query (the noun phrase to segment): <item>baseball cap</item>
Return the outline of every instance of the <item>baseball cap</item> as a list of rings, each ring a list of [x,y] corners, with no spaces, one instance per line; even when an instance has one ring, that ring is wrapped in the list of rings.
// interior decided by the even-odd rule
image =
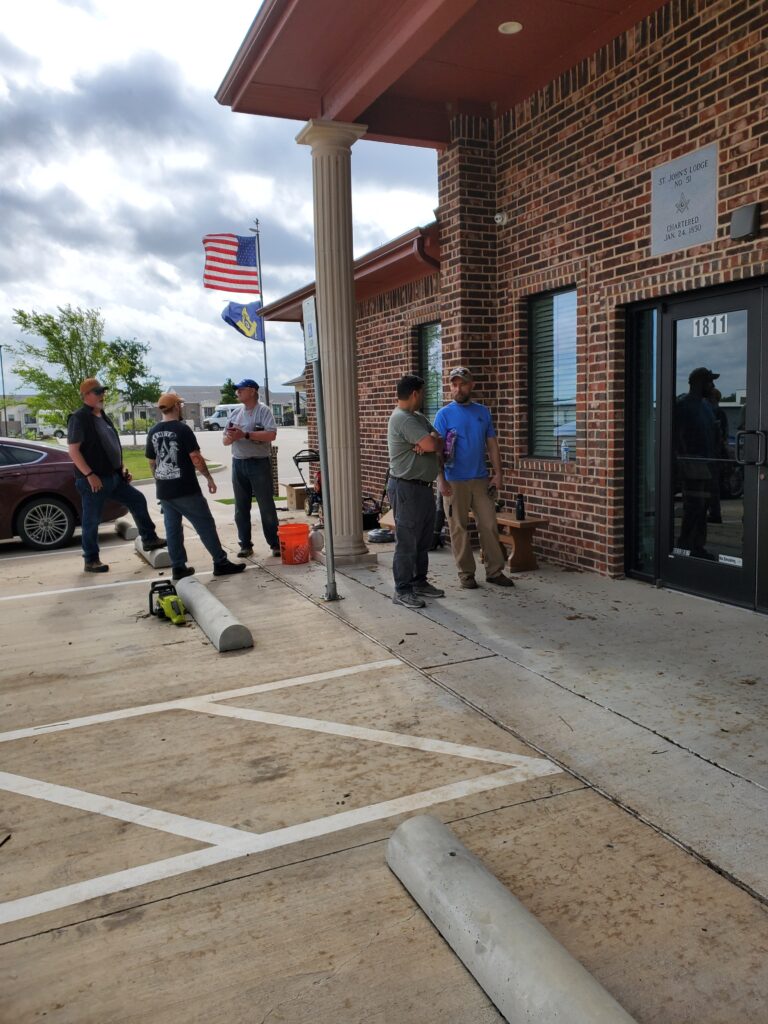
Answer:
[[[449,375],[449,382],[456,378],[460,378],[463,382],[470,382],[473,380],[473,376],[467,368],[462,366],[458,366],[451,371]]]
[[[247,388],[253,388],[258,390],[259,386],[257,382],[250,378],[245,378],[235,385],[236,389]]]
[[[80,394],[83,396],[97,389],[104,391],[109,389],[103,386],[97,378],[93,377],[89,377],[82,381],[79,387]]]
[[[691,371],[688,379],[689,385],[695,379],[703,378],[712,381],[718,379],[720,375],[705,367],[698,367]]]
[[[157,402],[157,406],[162,412],[171,411],[177,404],[184,404],[184,401],[181,396],[175,393],[162,393]]]

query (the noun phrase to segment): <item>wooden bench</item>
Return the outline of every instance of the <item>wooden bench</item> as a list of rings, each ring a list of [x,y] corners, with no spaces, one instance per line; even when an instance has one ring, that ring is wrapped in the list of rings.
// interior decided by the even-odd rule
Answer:
[[[548,525],[549,519],[537,517],[527,517],[523,520],[517,520],[514,513],[499,512],[496,516],[500,542],[504,549],[509,551],[507,564],[510,572],[520,572],[534,570],[538,567],[532,544],[537,527]]]
[[[508,567],[511,572],[519,572],[537,569],[537,561],[532,545],[536,527],[548,525],[549,519],[532,517],[517,521],[514,514],[501,512],[496,514],[500,542],[505,549],[509,549]]]

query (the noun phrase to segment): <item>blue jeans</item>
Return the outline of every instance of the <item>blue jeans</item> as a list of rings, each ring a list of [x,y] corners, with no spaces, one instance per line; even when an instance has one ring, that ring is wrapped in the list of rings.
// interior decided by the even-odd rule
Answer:
[[[411,482],[390,478],[388,485],[388,496],[395,520],[395,531],[396,539],[393,566],[394,582],[398,593],[411,592],[414,584],[427,583],[429,552],[433,541],[435,521],[435,496],[432,488]]]
[[[148,542],[157,539],[156,527],[149,515],[146,498],[139,490],[127,483],[119,473],[115,472],[111,475],[102,477],[102,490],[93,492],[87,479],[76,478],[76,487],[81,496],[82,512],[82,536],[81,541],[85,562],[97,561],[99,556],[98,530],[104,505],[109,499],[126,505],[133,517],[143,542]]]
[[[232,476],[235,504],[235,521],[241,548],[251,548],[251,506],[253,497],[257,500],[264,536],[271,549],[279,549],[278,526],[278,519],[274,501],[270,458],[232,458]]]
[[[213,517],[208,504],[202,492],[171,499],[161,499],[161,507],[163,512],[168,550],[173,569],[183,568],[186,564],[187,554],[184,546],[183,527],[183,517],[188,520],[213,559],[214,565],[227,561],[227,556],[220,542]]]

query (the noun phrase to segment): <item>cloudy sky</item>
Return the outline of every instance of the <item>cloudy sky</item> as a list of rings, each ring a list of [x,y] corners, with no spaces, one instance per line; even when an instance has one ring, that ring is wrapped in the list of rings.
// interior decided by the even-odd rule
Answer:
[[[226,230],[246,235],[256,216],[260,221],[265,302],[271,301],[314,279],[310,152],[293,141],[301,123],[233,114],[213,97],[259,7],[259,0],[221,0],[212,7],[162,0],[5,0],[0,28],[0,214],[4,239],[0,252],[0,344],[13,344],[20,336],[10,317],[15,308],[53,313],[59,304],[100,308],[106,321],[105,337],[134,337],[151,345],[151,366],[165,386],[216,383],[246,375],[264,378],[261,346],[248,341],[220,319],[225,302],[249,298],[202,288],[202,235]],[[436,160],[433,151],[362,142],[353,149],[353,199],[356,256],[431,218],[436,204]],[[272,390],[304,368],[301,334],[297,325],[267,325],[270,386]],[[19,386],[6,354],[6,389]]]

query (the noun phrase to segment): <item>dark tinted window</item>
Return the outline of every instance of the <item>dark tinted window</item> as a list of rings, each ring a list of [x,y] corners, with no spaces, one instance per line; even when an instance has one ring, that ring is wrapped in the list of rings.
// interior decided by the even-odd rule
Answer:
[[[421,325],[418,330],[419,368],[418,373],[425,382],[424,397],[422,412],[432,423],[437,412],[443,405],[441,324],[437,322],[429,324]]]
[[[13,461],[10,455],[5,448],[0,446],[0,467],[10,464],[16,464],[14,459]]]
[[[10,446],[9,450],[14,460],[20,463],[32,463],[37,462],[45,458],[46,453],[35,449],[24,448],[15,446]]]

